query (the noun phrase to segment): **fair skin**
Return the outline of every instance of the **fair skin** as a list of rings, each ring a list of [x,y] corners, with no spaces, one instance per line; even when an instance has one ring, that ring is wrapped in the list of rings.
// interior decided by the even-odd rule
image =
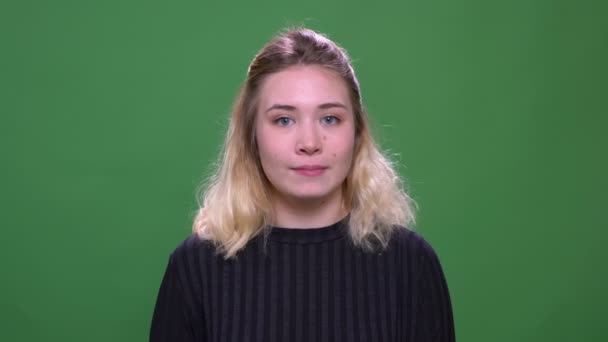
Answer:
[[[263,81],[259,95],[259,103],[255,126],[257,142],[261,164],[267,178],[273,186],[272,202],[275,214],[273,225],[290,228],[311,228],[327,226],[336,222],[346,215],[347,211],[342,204],[342,185],[351,168],[355,143],[354,116],[346,84],[337,74],[320,66],[294,66],[273,74]]]

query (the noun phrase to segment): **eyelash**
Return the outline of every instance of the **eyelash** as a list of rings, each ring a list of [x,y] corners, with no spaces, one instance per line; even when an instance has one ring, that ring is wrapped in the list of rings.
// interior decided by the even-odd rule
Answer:
[[[290,118],[285,116],[283,116],[276,118],[274,121],[274,123],[280,126],[287,126],[288,124],[289,123],[284,123],[284,120],[289,120],[294,121]]]
[[[329,125],[335,125],[340,123],[341,119],[338,117],[334,115],[327,115],[321,118],[322,123]],[[288,120],[292,121],[294,120],[286,116],[282,116],[277,118],[272,122],[280,126],[287,126],[291,123],[286,123],[283,121]],[[331,122],[327,122],[327,118],[332,120]]]
[[[327,115],[322,118],[322,121],[325,121],[323,122],[330,125],[339,124],[341,121],[342,120],[338,117],[334,115]],[[332,119],[332,123],[329,123],[325,120],[329,118],[330,119]]]

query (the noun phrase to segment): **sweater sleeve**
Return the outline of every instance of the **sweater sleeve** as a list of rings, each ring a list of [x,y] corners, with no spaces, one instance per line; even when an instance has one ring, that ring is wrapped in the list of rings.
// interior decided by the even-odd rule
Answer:
[[[156,302],[150,329],[149,342],[180,342],[203,341],[200,331],[201,327],[200,317],[195,314],[196,310],[193,310],[192,295],[184,290],[189,287],[185,285],[179,275],[184,273],[184,270],[179,270],[185,265],[180,265],[174,252],[170,258],[161,283]]]
[[[419,325],[416,330],[417,331],[415,341],[424,342],[436,341],[443,342],[455,342],[455,332],[452,308],[449,292],[445,276],[440,263],[438,256],[428,242],[423,239],[420,248],[421,275],[420,282],[420,297],[418,302],[417,315]]]

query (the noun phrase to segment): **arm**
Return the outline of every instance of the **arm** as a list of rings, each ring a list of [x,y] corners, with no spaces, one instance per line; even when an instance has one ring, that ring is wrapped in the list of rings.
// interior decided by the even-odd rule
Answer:
[[[192,307],[194,302],[192,294],[184,291],[185,285],[178,275],[180,274],[178,267],[180,267],[175,259],[175,254],[173,254],[170,259],[163,278],[158,294],[151,324],[149,339],[150,342],[178,342],[201,341],[201,336],[202,318],[194,313],[198,311]]]
[[[447,283],[438,257],[433,249],[427,242],[423,240],[420,257],[421,263],[420,296],[417,311],[417,321],[420,323],[417,329],[415,341],[430,341],[451,342],[455,342],[455,332],[451,302]]]

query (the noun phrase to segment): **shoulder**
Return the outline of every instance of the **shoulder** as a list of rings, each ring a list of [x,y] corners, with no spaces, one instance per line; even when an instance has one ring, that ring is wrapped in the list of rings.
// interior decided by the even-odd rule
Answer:
[[[214,244],[207,240],[200,239],[196,234],[192,234],[179,243],[170,254],[170,262],[177,266],[178,265],[189,265],[190,267],[194,264],[198,264],[210,258],[214,258],[218,257]]]
[[[392,247],[397,249],[405,253],[410,257],[421,258],[430,261],[438,260],[438,256],[437,253],[428,240],[423,237],[420,233],[402,226],[395,226],[391,241]]]

